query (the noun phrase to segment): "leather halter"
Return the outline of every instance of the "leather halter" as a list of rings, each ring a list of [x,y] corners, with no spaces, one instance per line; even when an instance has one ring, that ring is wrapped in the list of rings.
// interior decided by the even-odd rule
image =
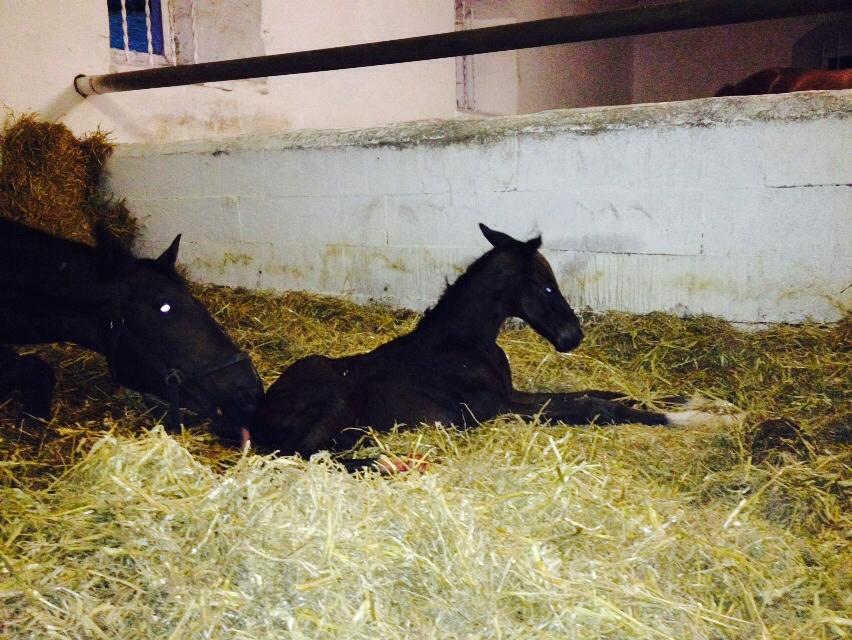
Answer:
[[[144,360],[160,377],[166,385],[169,406],[166,418],[166,426],[175,430],[180,424],[180,387],[189,380],[201,378],[249,359],[248,353],[241,351],[221,359],[209,365],[189,370],[169,366],[160,358],[154,354],[131,333],[125,330],[125,319],[119,313],[109,320],[109,342],[106,356],[111,377],[117,382],[117,355],[120,342],[130,343],[140,358]]]

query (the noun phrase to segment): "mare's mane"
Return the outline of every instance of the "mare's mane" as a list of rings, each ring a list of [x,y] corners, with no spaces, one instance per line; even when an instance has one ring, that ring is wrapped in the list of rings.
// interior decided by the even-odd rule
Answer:
[[[4,236],[13,240],[18,247],[24,246],[28,249],[34,245],[39,247],[38,255],[32,256],[33,260],[40,260],[42,256],[49,256],[53,261],[68,262],[75,261],[93,266],[97,265],[99,254],[104,249],[100,246],[92,246],[78,241],[60,237],[40,229],[0,217],[0,239]],[[174,267],[155,259],[138,257],[121,243],[106,227],[102,227],[97,234],[102,237],[107,234],[111,242],[116,244],[123,253],[138,265],[147,267],[159,274],[184,287],[187,285],[186,281]],[[108,279],[120,275],[121,272],[107,273],[102,269],[98,269],[99,273],[106,275]],[[18,262],[12,266],[20,268],[22,263],[18,252]]]
[[[176,269],[161,262],[155,259],[137,257],[136,259],[138,264],[147,266],[161,275],[169,279],[175,283],[185,288],[189,286],[186,280]]]

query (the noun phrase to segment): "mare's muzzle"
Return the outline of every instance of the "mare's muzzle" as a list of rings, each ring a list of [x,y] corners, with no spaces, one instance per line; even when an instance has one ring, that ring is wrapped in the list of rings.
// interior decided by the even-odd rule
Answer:
[[[167,427],[176,428],[180,425],[180,407],[184,406],[204,414],[216,422],[226,422],[228,427],[237,429],[248,424],[252,418],[263,390],[260,380],[246,353],[238,351],[206,365],[190,369],[169,366],[126,329],[123,318],[109,321],[110,348],[107,353],[107,360],[112,377],[121,384],[118,372],[119,342],[127,343],[135,353],[162,382],[169,407],[165,422]],[[209,383],[209,376],[245,363],[249,364],[245,380],[238,380],[228,390],[225,403],[221,401],[208,391],[214,386]]]
[[[239,351],[212,364],[192,370],[186,371],[176,368],[167,369],[164,379],[167,390],[167,397],[169,404],[169,408],[166,420],[166,425],[173,429],[180,425],[180,401],[181,389],[186,383],[191,381],[196,388],[204,388],[200,382],[203,378],[248,360],[249,356],[245,352]],[[220,417],[228,420],[247,424],[256,409],[259,394],[248,388],[236,388],[234,392],[230,405],[223,409],[217,406],[214,411],[207,411],[216,422]],[[161,364],[154,361],[149,357],[151,364],[155,365],[157,369],[161,369]]]

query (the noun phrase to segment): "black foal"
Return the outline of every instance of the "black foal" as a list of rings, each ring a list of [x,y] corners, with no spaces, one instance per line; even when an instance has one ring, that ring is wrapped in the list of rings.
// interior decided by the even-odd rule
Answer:
[[[322,449],[350,449],[361,435],[357,427],[387,430],[398,424],[412,425],[437,422],[469,427],[508,412],[574,424],[599,423],[639,423],[649,425],[685,424],[703,415],[697,412],[663,413],[642,410],[618,400],[618,393],[603,391],[567,393],[526,393],[513,389],[508,359],[495,340],[507,317],[520,317],[562,353],[576,348],[584,337],[577,317],[561,293],[549,263],[539,252],[541,237],[524,242],[480,224],[481,230],[493,248],[474,262],[446,291],[434,307],[427,311],[415,330],[367,353],[335,359],[314,355],[293,363],[270,388],[262,400],[251,433],[256,444],[265,449],[307,456]]]

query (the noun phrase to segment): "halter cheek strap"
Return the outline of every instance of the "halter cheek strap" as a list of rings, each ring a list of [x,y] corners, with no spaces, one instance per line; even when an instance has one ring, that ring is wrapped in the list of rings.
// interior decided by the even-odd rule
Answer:
[[[151,368],[155,370],[165,383],[167,391],[167,398],[169,406],[166,418],[166,426],[173,429],[180,426],[180,389],[188,380],[201,378],[249,359],[248,355],[244,352],[240,351],[206,366],[187,371],[174,367],[169,367],[163,360],[139,343],[133,334],[126,331],[124,318],[119,316],[109,321],[109,341],[106,355],[111,376],[117,381],[117,358],[119,342],[123,341],[131,344],[139,357],[146,361]]]

